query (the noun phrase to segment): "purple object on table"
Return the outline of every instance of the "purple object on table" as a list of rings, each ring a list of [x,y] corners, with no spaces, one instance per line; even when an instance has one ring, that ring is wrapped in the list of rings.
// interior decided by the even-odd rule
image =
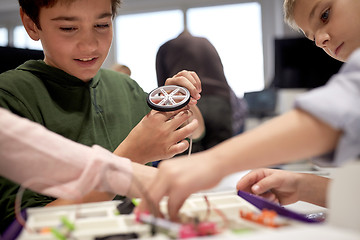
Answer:
[[[15,219],[11,224],[5,231],[1,237],[0,235],[0,239],[7,240],[16,240],[20,234],[23,229],[23,226]],[[27,214],[25,209],[21,211],[21,214],[24,219],[27,219]]]
[[[265,209],[272,210],[276,211],[279,215],[307,223],[317,223],[321,222],[314,219],[308,218],[304,215],[295,212],[287,209],[281,206],[271,202],[259,196],[239,190],[238,192],[238,196],[239,196],[247,201],[256,207],[261,210]]]

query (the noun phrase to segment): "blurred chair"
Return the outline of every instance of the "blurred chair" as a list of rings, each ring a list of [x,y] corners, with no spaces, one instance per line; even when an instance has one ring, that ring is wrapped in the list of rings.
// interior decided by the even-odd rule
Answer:
[[[115,71],[121,72],[127,74],[129,76],[131,76],[131,69],[127,66],[123,64],[119,64],[117,63],[113,65],[112,65],[111,69]]]

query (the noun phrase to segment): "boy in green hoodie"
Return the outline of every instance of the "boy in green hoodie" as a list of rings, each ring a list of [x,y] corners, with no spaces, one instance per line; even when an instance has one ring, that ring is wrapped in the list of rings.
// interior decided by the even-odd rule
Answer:
[[[41,41],[45,57],[44,61],[28,61],[16,69],[0,74],[0,106],[28,119],[41,124],[50,130],[72,140],[89,146],[97,144],[120,156],[129,158],[133,161],[143,163],[169,158],[188,149],[189,143],[184,139],[191,135],[195,138],[200,136],[204,130],[201,115],[195,103],[200,98],[201,86],[200,80],[194,72],[182,71],[166,81],[166,85],[177,85],[185,87],[189,90],[192,98],[188,106],[177,111],[165,113],[150,110],[146,103],[147,95],[136,82],[124,74],[109,70],[100,69],[108,53],[112,40],[112,21],[120,4],[120,0],[51,0],[47,1],[33,0],[19,0],[21,18],[26,31],[33,40]],[[1,232],[13,220],[15,195],[19,186],[2,177],[0,184],[1,199],[0,206]],[[54,199],[28,191],[24,194],[22,206],[28,207],[74,203],[59,199]],[[111,200],[115,197],[106,193],[92,192],[82,200],[85,202]]]

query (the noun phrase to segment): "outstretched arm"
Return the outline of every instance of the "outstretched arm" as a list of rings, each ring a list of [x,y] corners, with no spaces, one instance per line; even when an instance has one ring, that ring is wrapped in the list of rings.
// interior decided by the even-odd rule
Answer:
[[[192,155],[190,160],[180,158],[168,161],[162,162],[159,167],[159,171],[151,187],[150,194],[154,204],[158,204],[163,197],[168,195],[168,206],[169,214],[172,219],[176,219],[177,213],[186,198],[192,193],[215,186],[222,178],[234,172],[277,164],[289,162],[326,153],[334,149],[341,134],[341,131],[334,129],[305,112],[298,109],[294,109],[288,113],[270,120],[261,126],[226,141],[208,150],[198,153]],[[143,201],[141,208],[148,209],[145,201]]]
[[[146,166],[142,164],[131,162],[132,168],[132,172],[131,181],[126,192],[119,192],[116,190],[104,191],[100,191],[96,189],[89,192],[89,188],[87,191],[88,193],[77,198],[76,199],[62,198],[57,199],[46,205],[49,206],[56,206],[65,205],[94,202],[107,201],[113,200],[116,194],[121,195],[125,195],[131,198],[135,197],[137,198],[141,197],[147,186],[154,178],[157,172],[157,168]],[[108,181],[111,186],[111,189],[121,188],[124,184],[126,187],[126,183],[120,181],[114,176],[108,173],[106,177]],[[103,182],[106,183],[106,181]]]
[[[109,196],[115,194],[140,196],[133,181],[134,178],[150,181],[155,174],[156,169],[133,163],[131,163],[129,159],[121,158],[98,146],[88,147],[71,141],[61,136],[49,131],[40,125],[19,117],[0,107],[0,174],[5,177],[21,184],[43,194],[62,198],[71,199],[83,197],[92,190],[104,192]]]

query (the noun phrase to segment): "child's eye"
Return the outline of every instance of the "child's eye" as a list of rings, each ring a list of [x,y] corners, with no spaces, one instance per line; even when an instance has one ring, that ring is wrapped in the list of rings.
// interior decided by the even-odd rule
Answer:
[[[60,30],[65,32],[69,32],[77,30],[77,28],[73,27],[60,27]]]
[[[111,25],[107,24],[96,24],[95,27],[98,28],[102,29],[103,28],[107,28]]]
[[[326,11],[321,14],[321,19],[323,22],[327,22],[329,18],[330,10],[331,9],[327,9]]]

